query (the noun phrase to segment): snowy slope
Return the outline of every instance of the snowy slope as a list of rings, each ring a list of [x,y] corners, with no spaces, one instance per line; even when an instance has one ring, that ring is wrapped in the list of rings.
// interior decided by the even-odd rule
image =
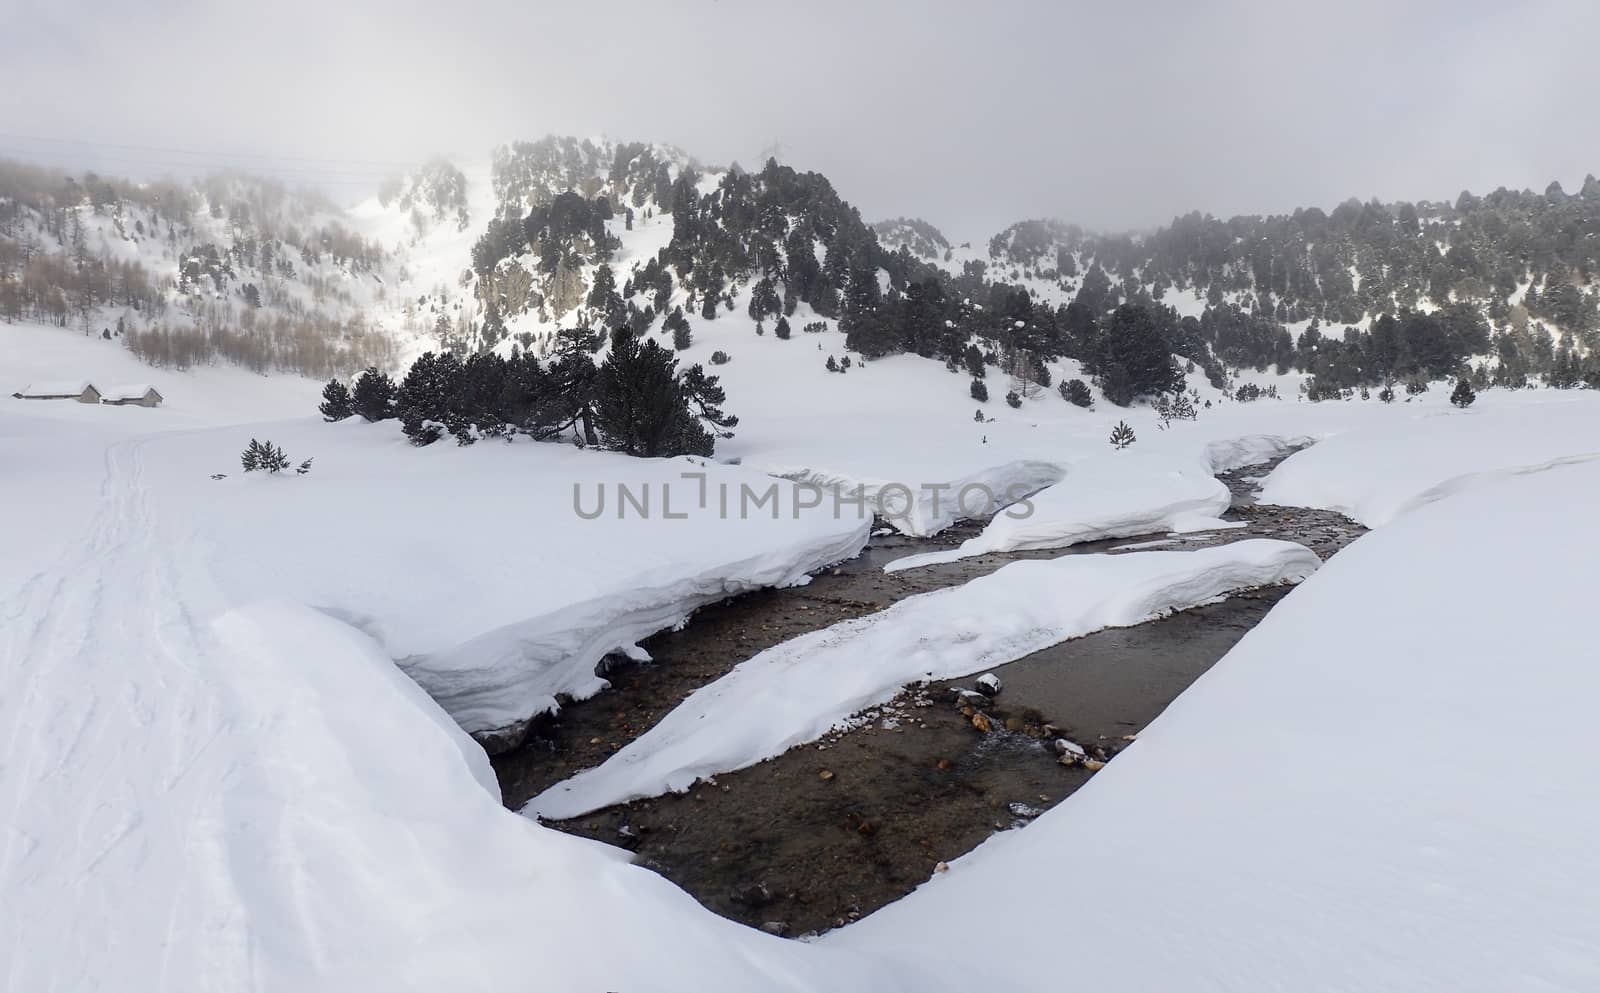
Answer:
[[[1092,782],[1024,830],[999,835],[913,895],[822,943],[909,960],[927,952],[931,934],[960,935],[964,946],[982,949],[986,983],[1022,987],[1054,974],[1084,987],[1125,990],[1472,991],[1592,989],[1600,982],[1600,911],[1591,896],[1600,881],[1600,859],[1591,842],[1600,825],[1590,766],[1600,740],[1590,713],[1600,685],[1589,618],[1600,526],[1589,508],[1600,468],[1588,463],[1501,480],[1409,513],[1343,551],[1291,595]],[[1068,907],[1094,908],[1091,922],[1062,912]]]
[[[631,866],[616,852],[543,829],[504,810],[483,755],[366,635],[320,611],[283,601],[230,608],[188,538],[166,527],[152,500],[138,444],[106,448],[106,463],[75,482],[100,485],[100,497],[83,545],[55,563],[21,558],[7,541],[0,660],[8,690],[0,699],[5,774],[0,776],[0,972],[7,990],[467,989],[680,990],[812,989],[799,967],[834,968],[888,990],[902,977],[852,955],[786,943],[713,918],[660,876]],[[629,955],[614,955],[615,935],[627,935]],[[18,588],[17,571],[42,566]]]
[[[810,547],[821,534],[854,541],[865,523],[790,518],[741,524],[738,548],[706,540],[694,522],[606,523],[626,545],[584,538],[569,517],[571,472],[592,486],[591,465],[632,482],[672,468],[535,444],[414,452],[383,426],[325,425],[311,418],[208,428],[209,401],[238,417],[250,408],[235,371],[203,370],[162,381],[173,401],[155,410],[0,400],[0,502],[20,525],[0,529],[0,892],[0,985],[9,990],[383,989],[810,989],[817,974],[866,976],[886,990],[917,975],[747,931],[706,914],[676,888],[611,851],[547,831],[503,809],[482,752],[391,660],[396,650],[457,641],[498,617],[530,617],[572,598],[639,588],[641,575],[710,575],[747,583],[761,578],[716,566],[764,555],[770,573],[786,549]],[[252,434],[319,459],[308,477],[236,478],[233,459]],[[528,519],[504,528],[464,528],[447,542],[411,532],[452,513],[469,516],[481,502],[522,501]],[[57,329],[5,329],[53,335],[56,359],[85,367],[117,350]],[[625,963],[613,953],[616,934],[629,936]]]
[[[1446,409],[1429,416],[1349,432],[1289,458],[1270,475],[1262,487],[1262,502],[1335,509],[1371,527],[1382,526],[1405,512],[1497,475],[1538,469],[1557,460],[1600,458],[1599,413],[1588,395],[1574,394],[1548,396],[1538,406],[1506,407],[1496,402],[1501,398],[1490,393],[1491,404],[1478,404],[1465,411]]]

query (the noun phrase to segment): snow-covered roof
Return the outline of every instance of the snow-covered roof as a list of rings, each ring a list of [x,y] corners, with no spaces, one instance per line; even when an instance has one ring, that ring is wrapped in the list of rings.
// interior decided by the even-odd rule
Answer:
[[[106,388],[100,391],[103,398],[109,400],[130,400],[142,398],[149,392],[156,392],[159,397],[161,392],[148,384],[123,384]]]
[[[93,385],[87,379],[78,381],[49,381],[30,384],[19,391],[19,395],[26,397],[57,396],[79,396]]]

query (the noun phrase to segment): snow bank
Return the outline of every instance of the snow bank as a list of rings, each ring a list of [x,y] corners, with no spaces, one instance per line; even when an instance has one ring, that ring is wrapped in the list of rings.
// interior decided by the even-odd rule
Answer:
[[[236,430],[192,432],[140,441],[151,487],[182,529],[205,536],[206,565],[235,604],[282,597],[315,606],[371,634],[471,732],[497,729],[554,707],[556,694],[586,697],[607,685],[593,674],[600,657],[678,623],[700,605],[751,589],[804,582],[808,573],[856,554],[868,539],[871,518],[802,507],[792,485],[742,469],[687,459],[643,460],[552,444],[486,441],[464,449],[444,441],[423,450],[410,447],[393,424],[301,420]],[[253,436],[276,441],[294,461],[314,455],[313,471],[305,477],[237,473],[237,452]]]
[[[625,649],[651,634],[681,624],[696,608],[758,588],[791,586],[805,582],[812,570],[855,556],[867,542],[865,520],[852,529],[820,534],[803,544],[781,546],[661,585],[625,588],[481,635],[445,653],[403,660],[402,665],[467,731],[491,731],[557,708],[557,694],[583,700],[605,688],[608,682],[595,674],[596,663],[609,652]]]
[[[1142,454],[1130,450],[1087,458],[1071,465],[1064,480],[996,516],[979,535],[951,550],[904,557],[884,566],[887,573],[957,560],[991,552],[1056,548],[1095,540],[1149,534],[1156,531],[1195,530],[1225,525],[1216,517],[1229,507],[1232,495],[1215,477],[1210,458]]]
[[[1204,450],[1204,456],[1214,475],[1264,463],[1288,455],[1297,450],[1312,445],[1317,439],[1310,435],[1294,435],[1252,434],[1243,436],[1224,438],[1208,443]]]
[[[291,604],[263,604],[226,612],[205,629],[144,627],[137,615],[102,619],[123,629],[125,656],[39,653],[26,698],[0,703],[11,743],[0,801],[10,813],[0,862],[0,970],[10,989],[553,990],[812,989],[799,970],[843,969],[880,989],[893,985],[875,965],[849,953],[787,943],[717,919],[660,876],[628,864],[624,853],[544,829],[503,809],[485,755],[361,632],[310,609]],[[145,637],[165,637],[166,656]]]
[[[688,788],[697,778],[745,767],[818,737],[853,712],[891,698],[906,682],[964,675],[1106,627],[1127,626],[1243,588],[1298,581],[1317,568],[1317,556],[1298,544],[1269,540],[1252,540],[1199,551],[1155,552],[1117,556],[1073,556],[1047,561],[1019,561],[967,584],[909,598],[877,614],[847,621],[773,646],[691,695],[661,722],[602,764],[546,791],[524,807],[524,812],[558,820],[618,802]]]
[[[823,489],[831,495],[829,500],[862,500],[900,533],[920,537],[935,535],[963,519],[989,516],[1061,480],[1067,471],[1063,463],[1024,460],[987,467],[950,480],[862,481],[828,470],[800,468],[773,468],[772,475]]]
[[[1409,510],[1479,483],[1563,460],[1600,457],[1600,410],[1586,397],[1577,394],[1564,402],[1550,401],[1533,407],[1489,402],[1462,411],[1447,407],[1423,417],[1399,419],[1381,426],[1348,431],[1292,456],[1267,477],[1262,488],[1259,502],[1324,508],[1340,512],[1371,528],[1385,525]]]
[[[132,441],[111,424],[19,417],[0,409],[0,479],[0,503],[30,523],[0,530],[0,917],[0,980],[6,990],[461,990],[798,991],[859,981],[874,989],[928,985],[917,966],[887,968],[854,955],[780,940],[719,920],[657,874],[629,865],[621,852],[548,831],[502,808],[486,757],[421,689],[394,667],[389,648],[326,610],[281,598],[243,603],[234,597],[251,589],[326,593],[318,573],[371,589],[372,602],[393,612],[407,583],[443,602],[476,566],[475,596],[517,597],[494,589],[496,558],[464,559],[478,544],[435,542],[414,527],[454,507],[443,496],[512,505],[516,483],[563,465],[542,446],[449,453],[441,460],[401,448],[367,464],[362,456],[379,429],[345,431],[357,440],[315,448],[330,471],[295,477],[215,483],[206,476],[215,456],[236,451],[234,433],[195,432]],[[537,518],[545,535],[503,534],[501,552],[573,583],[605,578],[606,555],[545,562],[531,550],[559,548],[560,519]],[[280,423],[269,430],[292,451],[339,428],[300,433]],[[761,548],[775,533],[752,527],[749,545]],[[653,550],[642,541],[632,550],[638,566]],[[540,581],[530,579],[520,593],[536,600]]]
[[[1600,800],[1593,787],[1600,732],[1593,718],[1600,668],[1594,664],[1593,591],[1600,583],[1600,521],[1592,510],[1600,466],[1591,462],[1490,482],[1405,515],[1341,552],[1282,603],[1082,790],[1023,830],[999,835],[912,895],[822,942],[904,958],[927,953],[931,934],[960,935],[964,947],[982,948],[986,986],[1024,988],[1051,974],[1082,988],[1123,990],[1474,991],[1595,989],[1600,983],[1600,854]],[[1093,921],[1063,920],[1063,893],[1070,907],[1094,907]]]

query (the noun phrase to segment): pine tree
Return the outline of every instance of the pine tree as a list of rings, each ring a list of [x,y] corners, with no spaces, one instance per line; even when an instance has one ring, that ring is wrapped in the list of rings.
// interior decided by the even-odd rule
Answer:
[[[733,437],[731,429],[738,425],[738,418],[723,411],[721,407],[726,398],[717,376],[707,375],[701,365],[695,363],[679,373],[678,379],[681,395],[691,420],[698,422],[694,427],[701,428],[699,434],[686,430],[684,436],[686,440],[704,439],[704,448],[684,448],[685,453],[709,456],[713,454],[711,436],[725,439]],[[709,425],[711,430],[707,432],[700,425]]]
[[[277,473],[289,466],[289,461],[283,450],[269,442],[263,442],[259,468],[272,473]]]
[[[791,327],[786,317],[780,316],[775,326],[774,332],[776,337],[781,340],[788,340],[791,336]]]
[[[765,316],[781,313],[783,305],[771,277],[764,277],[753,286],[747,314],[754,320],[759,321]]]
[[[632,455],[648,457],[671,454],[672,441],[678,432],[682,406],[674,374],[675,361],[669,352],[652,341],[642,341],[625,328],[618,328],[612,335],[610,352],[596,374],[594,392],[595,426],[605,447]]]
[[[972,399],[982,402],[987,402],[989,398],[988,390],[983,380],[975,377],[971,382],[969,393]]]
[[[1119,450],[1124,449],[1136,441],[1135,433],[1131,427],[1123,421],[1119,421],[1112,431],[1110,437],[1110,442],[1113,447]]]
[[[672,335],[674,348],[679,351],[687,350],[692,342],[692,331],[687,321],[682,321],[673,331]]]
[[[493,349],[498,343],[506,338],[508,332],[505,326],[501,310],[497,302],[491,298],[485,306],[484,317],[480,332],[480,336],[485,349]]]
[[[349,391],[343,383],[336,379],[330,379],[322,392],[323,401],[319,406],[319,410],[327,422],[337,422],[348,418],[354,414],[353,402]]]
[[[620,323],[627,318],[622,298],[617,292],[614,275],[609,265],[601,264],[595,271],[593,285],[586,301],[587,305],[594,316],[598,317],[603,324],[609,327]]]
[[[394,402],[396,386],[387,374],[381,373],[374,367],[369,367],[356,379],[352,399],[354,412],[371,423],[395,417]]]
[[[1135,397],[1173,392],[1182,388],[1182,373],[1172,362],[1173,347],[1171,339],[1176,319],[1174,312],[1158,305],[1126,304],[1118,307],[1108,320],[1103,334],[1099,335],[1090,370],[1100,376],[1102,391],[1111,402],[1119,406],[1127,406]]]
[[[601,442],[594,428],[592,414],[593,386],[598,371],[592,358],[600,343],[598,336],[591,330],[583,328],[560,329],[556,333],[553,358],[542,380],[546,388],[534,416],[537,426],[535,432],[538,437],[551,437],[574,425],[581,429],[583,445],[597,446]]]
[[[1006,394],[1005,400],[1008,405],[1015,409],[1021,407],[1021,398],[1016,391],[1011,391]]]
[[[1476,398],[1476,394],[1467,376],[1464,375],[1458,378],[1457,383],[1450,397],[1450,402],[1461,409],[1465,409],[1473,404]]]
[[[396,394],[396,407],[403,431],[413,445],[426,446],[438,440],[447,428],[461,429],[459,422],[452,414],[457,413],[456,398],[463,385],[463,368],[453,353],[436,354],[428,351],[412,365]]]
[[[276,473],[288,467],[289,461],[283,450],[270,442],[260,442],[252,438],[249,444],[242,454],[241,461],[244,472],[261,471]],[[309,471],[309,459],[306,470]]]
[[[1385,404],[1393,403],[1395,399],[1395,393],[1391,385],[1386,384],[1378,393],[1378,399]]]
[[[1198,413],[1190,396],[1186,393],[1178,393],[1171,406],[1172,418],[1180,420],[1197,420]]]
[[[839,370],[837,360],[831,355],[827,357],[826,366],[827,371],[832,372],[838,372]]]
[[[1059,392],[1066,401],[1081,408],[1090,408],[1093,404],[1093,398],[1089,388],[1081,379],[1072,379],[1063,382],[1059,388]]]
[[[985,416],[981,408],[977,408],[975,411],[974,421],[978,423],[984,423],[986,420]]]
[[[969,344],[963,352],[963,360],[968,372],[972,377],[980,379],[985,377],[986,369],[982,354],[976,346]]]
[[[624,326],[613,332],[610,352],[594,380],[594,419],[598,433],[607,447],[633,455],[652,457],[691,454],[711,456],[715,437],[732,437],[730,429],[739,422],[720,408],[726,397],[715,376],[708,376],[698,363],[678,373],[676,358],[654,341],[643,341]]]

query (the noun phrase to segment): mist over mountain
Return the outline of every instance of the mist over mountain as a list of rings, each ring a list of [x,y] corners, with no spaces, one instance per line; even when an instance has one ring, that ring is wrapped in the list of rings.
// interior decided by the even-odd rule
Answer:
[[[1119,403],[1169,389],[1160,355],[1197,365],[1220,390],[1239,369],[1313,372],[1321,389],[1373,386],[1414,375],[1447,376],[1473,355],[1486,382],[1519,383],[1541,376],[1567,386],[1588,376],[1600,321],[1600,185],[1591,175],[1575,190],[1464,192],[1449,201],[1346,201],[1331,209],[1223,219],[1191,212],[1144,234],[1097,234],[1058,220],[1020,220],[982,242],[953,244],[929,221],[903,217],[869,224],[824,175],[769,161],[757,168],[706,165],[675,146],[555,136],[500,145],[478,163],[436,159],[387,177],[354,209],[238,170],[197,182],[137,182],[12,163],[0,170],[0,318],[41,320],[123,340],[146,361],[178,367],[219,360],[316,376],[346,375],[370,365],[399,369],[423,351],[547,350],[563,326],[673,334],[681,346],[713,322],[756,329],[834,323],[864,360],[905,351],[964,368],[973,349],[1000,355],[1008,369],[1072,357]],[[1123,350],[1155,354],[1154,365]]]

